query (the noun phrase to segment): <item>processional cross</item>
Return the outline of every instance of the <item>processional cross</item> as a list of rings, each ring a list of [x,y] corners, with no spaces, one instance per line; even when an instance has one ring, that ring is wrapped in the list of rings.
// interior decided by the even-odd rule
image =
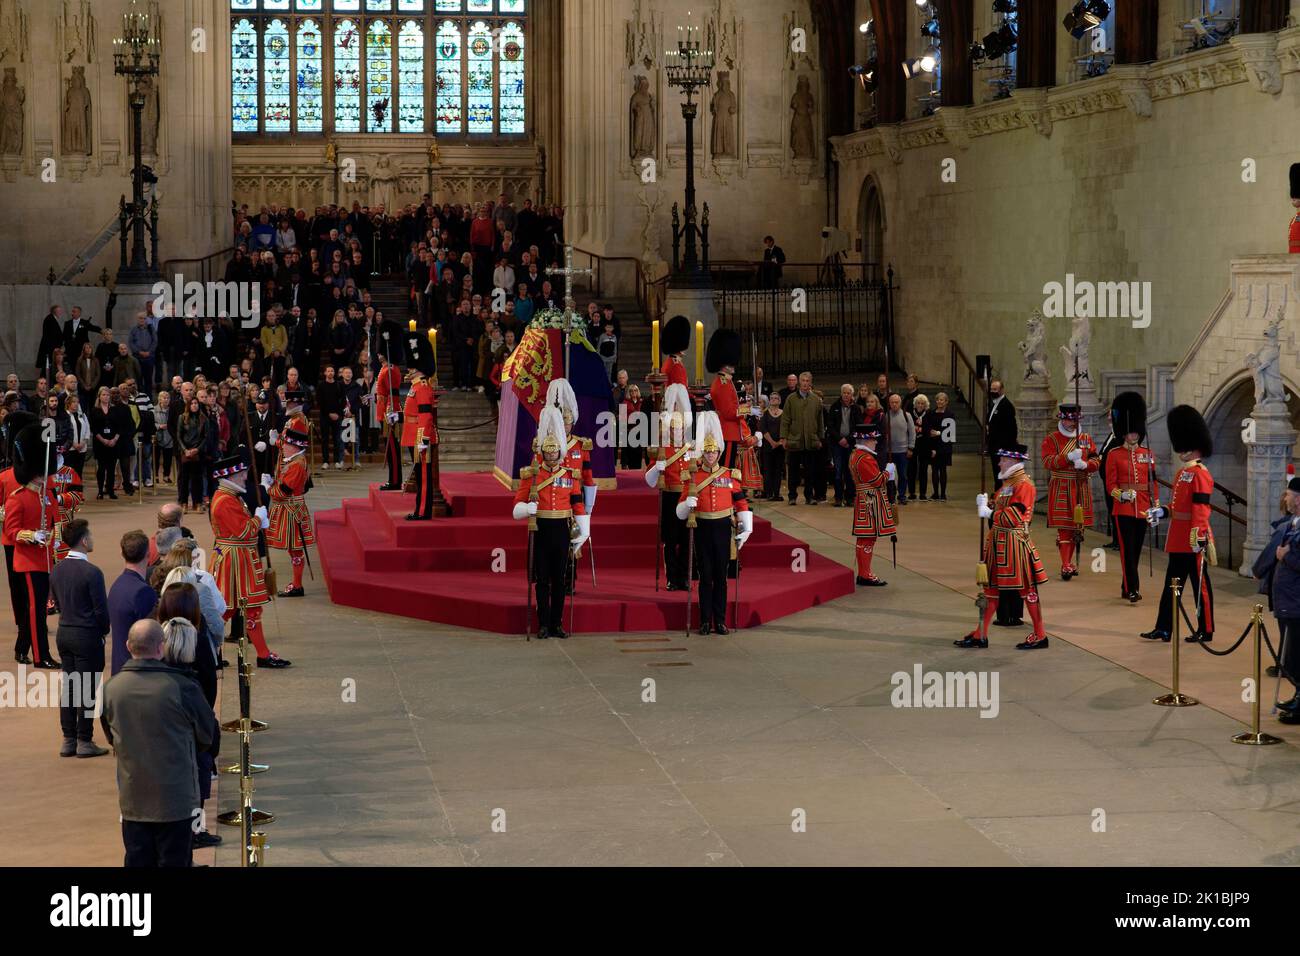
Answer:
[[[574,247],[570,244],[565,245],[565,269],[548,269],[548,275],[563,276],[565,280],[565,370],[564,374],[567,379],[570,375],[570,350],[574,321],[576,316],[575,303],[573,296],[573,277],[583,275],[594,275],[594,269],[575,269],[573,262]]]

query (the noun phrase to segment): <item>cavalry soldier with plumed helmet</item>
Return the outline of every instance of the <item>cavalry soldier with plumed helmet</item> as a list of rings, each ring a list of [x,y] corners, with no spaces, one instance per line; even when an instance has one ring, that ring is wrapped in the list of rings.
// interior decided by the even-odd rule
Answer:
[[[668,591],[686,590],[688,569],[687,549],[688,537],[685,522],[677,516],[676,508],[681,496],[684,481],[688,479],[692,457],[695,453],[691,439],[693,416],[690,397],[684,385],[675,383],[666,387],[660,419],[659,445],[648,450],[652,463],[645,471],[646,485],[658,490],[660,497],[660,532]]]

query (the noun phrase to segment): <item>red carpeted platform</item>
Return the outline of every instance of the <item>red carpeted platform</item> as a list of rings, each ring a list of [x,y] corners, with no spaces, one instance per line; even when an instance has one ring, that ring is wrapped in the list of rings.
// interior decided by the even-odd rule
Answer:
[[[341,509],[316,514],[317,550],[331,598],[336,604],[501,633],[525,632],[527,523],[511,518],[513,496],[488,473],[449,473],[441,478],[452,516],[430,522],[406,522],[403,517],[413,509],[413,495],[370,489],[369,498],[345,500]],[[574,626],[577,632],[685,630],[685,593],[654,590],[658,495],[646,486],[639,472],[618,474],[618,489],[600,491],[592,524],[598,590],[592,587],[591,564],[586,548],[578,576]],[[770,523],[756,516],[753,533],[743,550],[739,619],[741,627],[754,627],[854,592],[853,570],[812,552],[803,542],[773,529]]]

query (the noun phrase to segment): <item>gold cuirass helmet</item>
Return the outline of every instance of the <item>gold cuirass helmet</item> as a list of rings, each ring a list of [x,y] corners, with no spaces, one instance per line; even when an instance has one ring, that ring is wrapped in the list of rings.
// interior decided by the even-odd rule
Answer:
[[[711,432],[704,437],[702,448],[702,452],[716,452],[720,453],[723,449],[716,436]]]

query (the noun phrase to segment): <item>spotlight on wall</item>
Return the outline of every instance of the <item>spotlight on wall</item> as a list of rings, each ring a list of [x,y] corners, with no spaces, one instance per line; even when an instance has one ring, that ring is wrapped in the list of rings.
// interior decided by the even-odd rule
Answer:
[[[864,34],[868,34],[872,32],[874,22],[871,18],[859,25],[859,31]]]
[[[1010,21],[1005,21],[999,29],[988,34],[982,40],[983,52],[988,59],[999,59],[1014,51],[1017,45],[1017,37],[1015,29]]]
[[[854,65],[849,68],[850,74],[858,78],[864,90],[872,93],[877,87],[876,77],[877,61],[874,57],[864,65]]]
[[[939,24],[937,18],[931,18],[922,24],[921,29],[921,35],[924,37],[939,37]]]
[[[921,62],[919,58],[909,58],[902,61],[902,70],[905,79],[912,79],[922,71],[920,64]]]
[[[1106,19],[1110,12],[1109,4],[1103,0],[1079,0],[1063,20],[1063,24],[1068,32],[1077,39],[1098,26]]]
[[[915,0],[917,7],[925,7],[929,2],[929,0]]]
[[[1009,14],[1016,12],[1016,5],[1015,0],[994,0],[992,8],[995,13]]]

